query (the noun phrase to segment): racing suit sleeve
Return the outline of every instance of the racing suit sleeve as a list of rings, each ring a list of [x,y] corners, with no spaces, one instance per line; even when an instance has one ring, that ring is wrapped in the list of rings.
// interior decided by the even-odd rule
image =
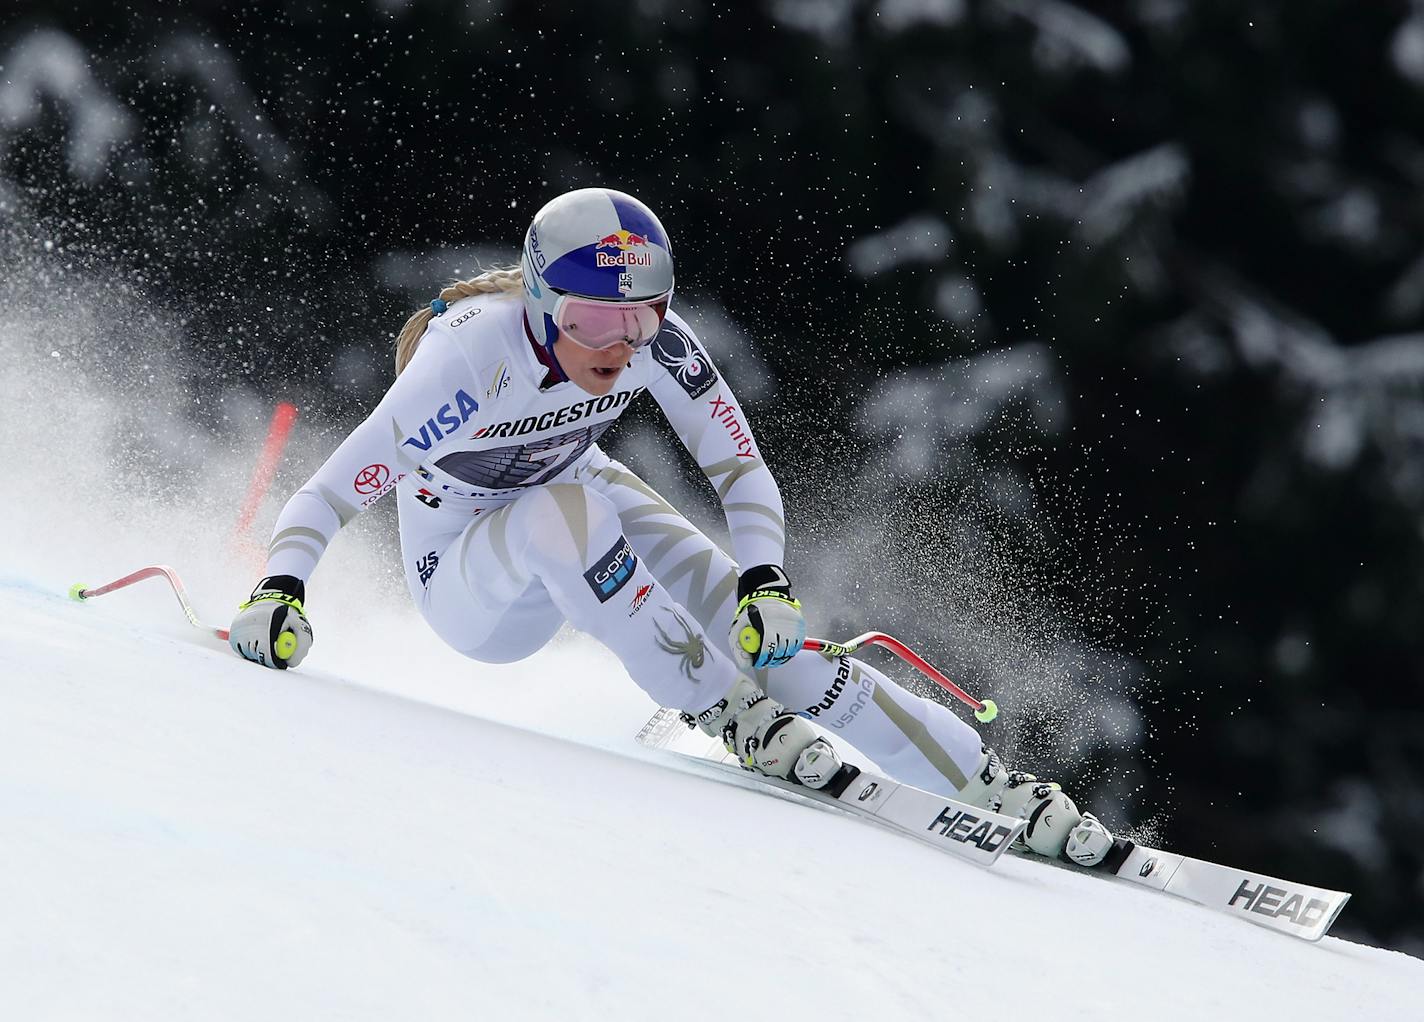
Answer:
[[[440,328],[429,329],[413,358],[369,416],[355,428],[305,484],[288,501],[277,519],[268,553],[266,576],[290,575],[306,582],[337,532],[363,510],[371,506],[418,466],[432,444],[441,426],[466,416],[476,391],[476,375],[462,353]]]
[[[670,313],[652,347],[649,389],[669,421],[718,494],[726,514],[734,556],[743,568],[765,564],[784,564],[786,530],[783,503],[777,483],[762,459],[753,433],[729,386],[717,371],[688,325]]]

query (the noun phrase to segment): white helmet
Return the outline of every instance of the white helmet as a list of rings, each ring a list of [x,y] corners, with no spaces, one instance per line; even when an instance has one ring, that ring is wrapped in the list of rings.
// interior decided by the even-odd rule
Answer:
[[[667,235],[655,214],[639,200],[617,190],[589,187],[569,192],[550,201],[536,214],[526,234],[522,255],[524,298],[529,325],[536,339],[551,350],[561,328],[577,342],[596,348],[625,339],[636,345],[650,341],[658,330],[673,289],[673,259]]]

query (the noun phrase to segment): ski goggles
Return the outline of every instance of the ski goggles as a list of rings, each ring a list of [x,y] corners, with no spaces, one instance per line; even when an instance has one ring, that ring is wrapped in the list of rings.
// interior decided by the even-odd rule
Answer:
[[[603,350],[625,341],[637,350],[657,337],[668,308],[671,291],[655,298],[632,302],[618,302],[585,298],[569,294],[560,294],[554,306],[552,317],[560,331],[581,347],[593,350]]]

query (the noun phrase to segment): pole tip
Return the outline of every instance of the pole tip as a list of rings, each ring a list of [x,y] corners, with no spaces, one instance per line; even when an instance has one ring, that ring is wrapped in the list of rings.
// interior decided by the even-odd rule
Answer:
[[[84,601],[86,586],[77,582],[68,589],[68,594],[71,599],[78,601]]]
[[[987,723],[992,721],[998,716],[998,708],[996,703],[991,699],[984,699],[982,709],[974,711],[975,718],[982,723]]]

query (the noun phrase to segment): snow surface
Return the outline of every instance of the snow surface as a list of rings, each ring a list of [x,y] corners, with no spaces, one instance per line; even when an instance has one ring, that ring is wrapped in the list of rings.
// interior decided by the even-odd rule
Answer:
[[[63,597],[69,578],[9,577],[0,590],[0,840],[6,868],[0,872],[0,1017],[19,1019],[368,1019],[523,1018],[726,1019],[786,1010],[822,1019],[981,1017],[1069,997],[1050,1017],[1232,1018],[1413,1019],[1424,990],[1424,962],[1333,938],[1311,946],[1172,899],[1012,858],[986,872],[860,822],[721,782],[697,764],[637,748],[632,737],[652,708],[603,651],[568,639],[523,665],[493,669],[445,657],[410,615],[392,610],[379,633],[386,655],[334,623],[303,670],[278,675],[243,663],[184,622],[159,581],[80,605]]]
[[[65,598],[70,583],[101,584],[148,563],[173,563],[205,618],[222,625],[259,572],[225,542],[256,447],[241,395],[229,398],[230,448],[183,422],[187,396],[154,361],[148,387],[91,382],[69,346],[50,347],[44,323],[0,321],[0,429],[15,484],[0,516],[0,1020],[255,1019],[840,1019],[996,1017],[1202,1019],[1415,1019],[1424,996],[1424,961],[1333,939],[1312,946],[1170,898],[1014,858],[987,872],[859,821],[752,791],[700,764],[639,748],[632,737],[655,708],[604,649],[569,635],[525,663],[495,667],[468,662],[439,644],[408,605],[380,509],[352,524],[330,549],[310,586],[315,648],[300,670],[281,674],[247,664],[185,622],[165,584],[152,580],[81,605]],[[330,444],[304,419],[258,529],[268,528],[287,489]]]

